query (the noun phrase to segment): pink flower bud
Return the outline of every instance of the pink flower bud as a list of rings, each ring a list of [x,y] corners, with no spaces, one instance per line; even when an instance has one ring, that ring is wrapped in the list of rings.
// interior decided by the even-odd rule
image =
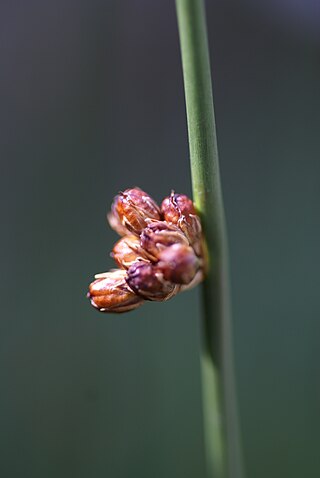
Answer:
[[[160,219],[160,209],[154,200],[146,193],[139,188],[126,189],[124,192],[115,197],[112,207],[111,220],[111,226],[115,228],[116,225],[116,230],[121,230],[119,224],[132,233],[139,235],[146,225],[146,219]]]
[[[117,269],[104,274],[101,274],[100,277],[90,284],[89,288],[89,292],[87,295],[91,302],[92,306],[98,309],[99,311],[108,313],[109,312],[120,313],[133,310],[142,305],[143,299],[135,294],[129,287],[126,281],[126,271]]]
[[[165,280],[162,273],[158,270],[156,266],[149,263],[138,262],[134,264],[129,268],[127,282],[129,286],[137,295],[142,297],[147,300],[156,301],[164,301],[169,299],[178,293],[180,287]]]
[[[175,244],[160,252],[159,257],[159,261],[157,265],[158,269],[162,272],[165,279],[176,284],[189,284],[194,278],[200,267],[200,262],[192,248],[183,244]]]
[[[186,237],[178,227],[172,224],[169,224],[165,221],[149,221],[147,226],[142,232],[140,238],[141,247],[149,254],[150,254],[155,262],[159,259],[159,253],[164,249],[176,243],[188,245],[188,241]]]
[[[172,191],[171,195],[163,200],[161,207],[161,210],[164,216],[164,219],[170,223],[177,224],[179,220],[183,215],[187,217],[191,214],[196,215],[196,211],[193,203],[191,199],[190,199],[185,195],[180,194],[176,194]]]
[[[161,207],[162,212],[166,221],[176,224],[185,235],[198,256],[202,256],[202,233],[201,224],[193,203],[186,195],[176,194],[172,191],[171,195],[163,200]]]

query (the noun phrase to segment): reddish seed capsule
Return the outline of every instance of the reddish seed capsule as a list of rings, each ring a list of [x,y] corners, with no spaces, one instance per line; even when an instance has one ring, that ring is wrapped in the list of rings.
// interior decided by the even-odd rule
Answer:
[[[175,244],[165,249],[160,253],[158,267],[162,272],[165,279],[173,283],[180,284],[189,284],[194,278],[200,266],[200,263],[192,248],[183,244]]]
[[[165,281],[162,273],[158,270],[156,266],[149,263],[144,263],[140,262],[134,264],[129,268],[127,282],[129,286],[137,295],[142,297],[147,300],[156,301],[165,301],[176,295],[180,287],[172,283]]]
[[[150,221],[147,226],[142,232],[140,238],[141,247],[149,254],[151,255],[153,260],[156,261],[159,259],[159,253],[164,249],[176,243],[188,245],[188,241],[186,237],[178,227],[172,224],[169,224],[165,221]]]
[[[139,188],[134,188],[132,189],[127,189],[116,197],[113,202],[112,211],[113,216],[117,218],[119,223],[132,233],[139,235],[146,225],[146,219],[153,219],[160,220],[160,209],[154,200],[146,193]]]
[[[98,309],[99,311],[109,313],[119,313],[131,311],[142,305],[143,301],[141,297],[137,296],[129,287],[126,281],[126,271],[122,270],[114,270],[101,275],[100,277],[90,284],[89,289],[88,298],[90,299],[92,306]]]
[[[201,224],[196,212],[193,202],[186,195],[176,194],[172,191],[171,195],[163,200],[161,207],[162,212],[166,221],[176,224],[186,237],[198,256],[202,256],[202,235]]]
[[[184,234],[188,240],[190,245],[192,246],[197,256],[202,257],[203,253],[202,240],[202,230],[200,221],[197,215],[190,215],[188,217],[184,216],[181,217],[178,222],[178,225],[180,229]]]
[[[88,296],[93,306],[103,312],[114,312],[119,313],[132,310],[140,306],[145,300],[158,301],[168,300],[179,292],[193,287],[203,280],[205,261],[203,257],[202,236],[201,225],[192,202],[187,196],[173,193],[162,202],[162,213],[153,199],[139,188],[128,189],[114,198],[111,212],[108,216],[111,227],[117,231],[122,237],[115,245],[111,254],[120,268],[109,272],[97,275],[95,281],[90,284]]]
[[[182,216],[188,216],[191,214],[196,215],[196,211],[193,202],[186,195],[180,194],[176,194],[172,191],[171,195],[163,200],[161,207],[161,210],[164,216],[164,219],[170,223],[177,224],[179,220]]]
[[[147,260],[146,255],[140,245],[139,237],[132,235],[128,235],[123,237],[115,244],[111,255],[119,267],[124,269],[128,269],[134,262],[143,260]]]

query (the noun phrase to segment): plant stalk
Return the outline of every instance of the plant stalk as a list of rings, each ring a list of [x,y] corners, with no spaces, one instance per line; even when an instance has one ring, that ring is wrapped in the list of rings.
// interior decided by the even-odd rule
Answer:
[[[213,101],[204,0],[176,0],[176,6],[181,50],[186,106],[193,194],[195,203],[201,217],[206,240],[208,256],[208,273],[203,285],[203,312],[201,363],[206,462],[208,478],[243,478],[243,468],[235,388],[231,321],[226,228],[220,178],[218,153]]]

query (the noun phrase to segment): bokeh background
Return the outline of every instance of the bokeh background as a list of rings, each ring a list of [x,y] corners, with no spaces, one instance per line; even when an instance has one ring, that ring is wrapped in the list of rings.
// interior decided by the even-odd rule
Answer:
[[[136,478],[204,478],[204,466],[199,365],[199,290],[195,290],[164,304],[148,304],[134,312],[120,317],[99,315],[86,301],[86,288],[94,273],[106,270],[113,264],[108,255],[116,236],[106,225],[105,214],[117,191],[138,184],[159,200],[171,191],[191,193],[183,88],[174,1],[49,0],[1,1],[0,6],[0,125],[1,262],[0,475],[6,478]],[[318,1],[207,1],[207,10],[222,177],[230,242],[232,274],[236,369],[247,478],[319,477],[320,473],[319,437],[320,421],[319,345],[320,333],[319,266],[320,136],[320,10]]]

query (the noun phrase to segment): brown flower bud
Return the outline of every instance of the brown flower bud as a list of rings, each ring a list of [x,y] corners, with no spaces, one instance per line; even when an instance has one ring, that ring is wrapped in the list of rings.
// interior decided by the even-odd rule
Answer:
[[[111,255],[119,267],[123,269],[128,269],[134,262],[143,260],[147,260],[145,253],[140,245],[139,237],[132,235],[128,235],[123,237],[115,244]]]
[[[137,294],[147,300],[156,301],[164,301],[169,299],[178,293],[180,287],[172,283],[165,281],[162,273],[158,270],[156,266],[149,263],[138,262],[134,264],[129,268],[127,282],[130,288]]]
[[[202,241],[203,241],[201,224],[198,216],[190,214],[189,216],[182,216],[178,221],[178,226],[188,239],[189,243],[193,248],[196,254],[200,257],[203,255],[203,248]]]
[[[190,199],[185,195],[180,194],[176,194],[172,191],[171,195],[163,200],[161,207],[162,212],[165,220],[174,224],[177,224],[179,220],[183,215],[187,217],[191,214],[196,215],[196,211],[193,203],[191,199]]]
[[[165,279],[173,283],[180,284],[189,284],[194,278],[200,266],[200,262],[193,249],[189,246],[182,244],[175,244],[163,250],[159,255],[159,262],[157,265],[158,269],[162,272]]]
[[[135,234],[139,235],[146,225],[146,219],[160,219],[160,209],[154,200],[146,193],[139,188],[126,189],[124,192],[115,197],[112,207],[112,213],[113,217],[118,218],[118,222],[129,231]],[[116,220],[112,219],[113,224],[115,224]],[[111,224],[112,228],[115,226]]]
[[[188,240],[190,245],[192,246],[199,257],[202,255],[202,233],[201,224],[193,203],[186,195],[176,194],[173,191],[170,196],[164,199],[161,206],[161,210],[164,216],[165,220],[178,226],[180,230],[184,233]]]
[[[117,269],[104,274],[99,274],[100,277],[90,284],[89,291],[87,295],[91,302],[91,304],[101,312],[109,312],[120,313],[133,310],[142,305],[143,299],[135,294],[129,287],[126,281],[126,271]]]
[[[159,258],[159,254],[163,249],[176,243],[188,245],[188,241],[186,237],[178,227],[173,224],[169,224],[165,221],[149,221],[147,226],[142,232],[140,238],[141,247],[149,254],[151,255],[152,260],[157,261]]]

